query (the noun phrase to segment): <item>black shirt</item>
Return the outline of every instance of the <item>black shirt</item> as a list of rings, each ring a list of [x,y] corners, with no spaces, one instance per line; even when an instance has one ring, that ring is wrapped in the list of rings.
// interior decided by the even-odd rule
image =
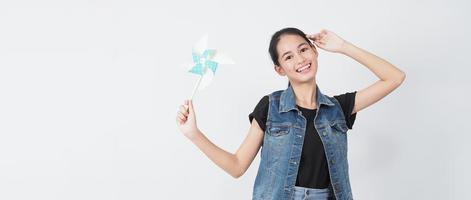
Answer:
[[[296,182],[296,186],[311,188],[318,188],[320,189],[329,187],[330,179],[327,161],[325,155],[323,144],[314,126],[314,119],[317,109],[309,109],[297,106],[307,121],[306,130],[299,167]],[[357,114],[351,115],[354,105],[356,91],[335,96],[334,96],[339,102],[342,108],[348,128],[351,130]],[[250,123],[254,117],[262,130],[265,131],[269,102],[269,96],[264,96],[259,102],[252,113],[249,116]]]

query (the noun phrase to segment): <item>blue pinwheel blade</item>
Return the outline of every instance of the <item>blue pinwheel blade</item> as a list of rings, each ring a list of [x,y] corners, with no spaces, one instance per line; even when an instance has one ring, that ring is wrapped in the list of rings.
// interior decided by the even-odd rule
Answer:
[[[197,53],[193,52],[192,53],[192,59],[194,63],[198,63],[200,59],[201,56]]]
[[[208,67],[213,73],[214,75],[217,68],[218,64],[219,63],[210,60],[206,60],[205,65],[205,67]]]
[[[189,71],[191,73],[197,74],[199,75],[203,75],[203,68],[202,64],[198,63],[199,64],[194,64],[196,65],[192,67]]]

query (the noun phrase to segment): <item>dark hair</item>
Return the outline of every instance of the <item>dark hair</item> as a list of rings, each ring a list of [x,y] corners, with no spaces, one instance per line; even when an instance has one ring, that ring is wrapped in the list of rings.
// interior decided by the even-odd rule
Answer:
[[[278,66],[280,65],[278,60],[279,56],[277,50],[277,45],[280,40],[281,36],[286,35],[297,35],[301,37],[308,42],[309,45],[313,46],[312,44],[304,32],[296,28],[290,27],[286,28],[284,28],[274,33],[271,38],[269,46],[269,53],[272,60],[274,64]],[[290,82],[289,81],[288,86],[290,86]]]
[[[284,28],[274,33],[271,38],[269,46],[269,53],[274,64],[279,66],[280,65],[278,60],[279,56],[277,50],[277,45],[280,40],[281,36],[286,35],[297,35],[301,37],[307,41],[309,45],[313,46],[309,39],[307,38],[306,34],[302,31],[296,28],[288,27],[289,28]]]

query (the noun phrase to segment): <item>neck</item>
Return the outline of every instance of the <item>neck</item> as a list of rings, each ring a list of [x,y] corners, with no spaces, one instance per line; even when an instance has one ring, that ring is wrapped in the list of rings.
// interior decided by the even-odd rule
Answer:
[[[316,83],[315,79],[311,82],[295,84],[292,84],[293,92],[294,90],[295,96],[296,104],[304,108],[313,109],[317,109],[316,100]]]

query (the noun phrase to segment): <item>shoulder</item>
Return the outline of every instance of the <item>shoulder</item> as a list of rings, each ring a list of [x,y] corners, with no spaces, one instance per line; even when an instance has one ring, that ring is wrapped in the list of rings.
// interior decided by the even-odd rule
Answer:
[[[276,105],[276,101],[273,100],[279,100],[280,97],[283,91],[284,90],[278,90],[268,94],[264,95],[259,101],[257,105],[256,106],[256,110],[268,110],[268,108],[270,104],[270,102],[274,102]]]
[[[257,107],[267,107],[269,103],[269,95],[264,95],[266,96],[263,96],[260,100],[257,105]]]

